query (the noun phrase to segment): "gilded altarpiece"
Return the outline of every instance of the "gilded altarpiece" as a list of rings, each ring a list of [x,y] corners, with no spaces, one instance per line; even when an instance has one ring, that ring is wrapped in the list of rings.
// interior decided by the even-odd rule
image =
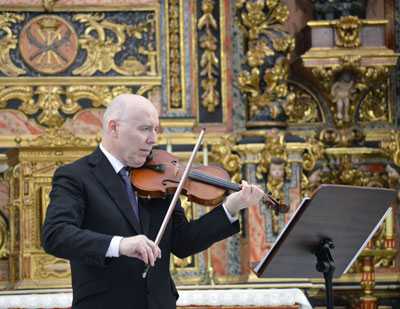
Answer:
[[[51,181],[53,173],[58,166],[71,162],[91,152],[94,148],[89,141],[81,142],[81,146],[64,143],[63,147],[55,146],[46,146],[42,144],[50,144],[51,140],[38,140],[22,145],[7,152],[8,160],[10,168],[5,175],[10,184],[10,197],[9,201],[10,217],[9,278],[9,288],[18,289],[44,288],[55,287],[70,287],[70,271],[69,262],[46,254],[42,248],[41,241],[41,229],[49,200],[49,193],[51,189]]]
[[[220,165],[227,170],[233,182],[244,180],[260,185],[264,190],[290,205],[289,213],[277,216],[262,204],[239,213],[242,228],[239,234],[218,243],[205,252],[182,260],[171,258],[171,270],[177,285],[208,285],[212,288],[225,284],[255,284],[259,287],[303,287],[314,306],[323,306],[322,279],[257,279],[250,269],[250,263],[262,259],[294,212],[303,197],[310,196],[319,184],[326,183],[393,188],[399,189],[400,153],[398,126],[398,71],[394,70],[399,55],[395,53],[393,24],[399,26],[399,7],[391,0],[356,1],[365,12],[359,16],[349,16],[339,4],[344,1],[328,1],[330,6],[343,9],[331,18],[320,5],[324,1],[218,1],[148,0],[104,1],[94,6],[94,1],[31,1],[29,8],[15,1],[0,1],[0,53],[0,141],[7,154],[8,169],[4,171],[1,230],[0,255],[2,259],[2,285],[14,288],[69,287],[68,263],[45,254],[41,248],[39,236],[52,174],[56,167],[90,152],[100,141],[98,136],[104,107],[119,93],[136,93],[148,96],[158,109],[162,119],[158,146],[187,161],[201,127],[207,126],[205,141],[196,159],[198,163]],[[390,286],[398,286],[398,211],[395,203],[392,212],[347,274],[335,283],[335,303],[350,308],[386,306],[395,309],[400,295]],[[208,210],[181,198],[189,219],[196,218]]]

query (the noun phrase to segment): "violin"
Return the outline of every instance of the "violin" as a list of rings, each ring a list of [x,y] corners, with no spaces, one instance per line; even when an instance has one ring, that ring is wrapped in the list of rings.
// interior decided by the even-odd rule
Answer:
[[[170,194],[174,194],[179,184],[185,169],[186,165],[180,162],[179,158],[163,150],[153,149],[151,158],[140,168],[131,170],[130,177],[132,183],[135,187],[137,194],[142,197],[155,198],[164,198]],[[191,168],[186,180],[183,184],[181,194],[185,195],[191,201],[204,206],[215,206],[219,205],[223,202],[229,191],[240,191],[241,189],[239,184],[229,181],[229,175],[224,169],[214,166],[200,166]],[[289,206],[272,197],[270,192],[264,195],[262,201],[269,208],[274,210],[275,214],[284,213],[288,212]]]

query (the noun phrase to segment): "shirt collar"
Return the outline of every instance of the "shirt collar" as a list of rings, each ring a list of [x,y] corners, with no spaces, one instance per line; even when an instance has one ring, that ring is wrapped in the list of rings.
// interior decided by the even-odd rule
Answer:
[[[118,174],[119,172],[125,165],[116,158],[105,149],[101,143],[100,143],[99,147],[100,149],[104,154],[107,158],[111,164],[116,173]]]

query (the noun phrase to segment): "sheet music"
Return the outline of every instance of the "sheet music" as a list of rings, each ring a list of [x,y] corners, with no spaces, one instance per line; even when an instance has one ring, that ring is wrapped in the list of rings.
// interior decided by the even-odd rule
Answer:
[[[289,221],[282,230],[277,237],[274,243],[269,251],[259,263],[254,267],[254,271],[257,272],[259,272],[260,268],[268,257],[270,252],[272,252],[272,251],[286,230],[290,225],[292,221],[296,216],[297,213],[310,198],[306,197],[305,197],[299,205],[292,216],[291,217]]]

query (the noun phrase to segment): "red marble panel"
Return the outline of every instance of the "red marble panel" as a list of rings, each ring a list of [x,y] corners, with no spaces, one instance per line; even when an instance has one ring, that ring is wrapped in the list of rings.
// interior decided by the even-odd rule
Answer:
[[[28,120],[25,115],[17,111],[8,110],[0,111],[0,135],[6,136],[15,135],[18,131],[20,135],[39,135],[44,132],[43,128],[33,122]]]
[[[228,240],[222,240],[222,241],[215,243],[212,247],[212,265],[217,276],[218,275],[226,275],[227,273],[228,265],[227,248],[227,244]]]
[[[5,260],[0,262],[0,282],[4,282],[8,281],[8,261]]]
[[[248,210],[248,231],[250,262],[257,262],[261,260],[266,253],[270,247],[266,242],[265,223],[265,215],[260,213],[258,207],[250,207]]]
[[[66,121],[65,128],[75,134],[87,134],[96,135],[102,127],[102,118],[104,113],[104,109],[99,109],[97,110],[91,109],[87,110],[84,110],[78,113],[74,119]]]

